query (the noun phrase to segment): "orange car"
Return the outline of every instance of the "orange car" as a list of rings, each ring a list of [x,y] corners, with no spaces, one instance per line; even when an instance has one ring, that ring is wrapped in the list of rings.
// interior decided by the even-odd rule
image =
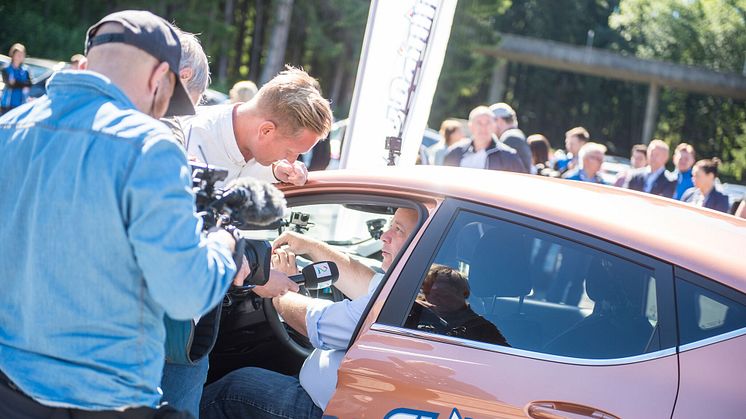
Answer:
[[[606,186],[508,173],[455,168],[419,167],[359,171],[314,172],[307,186],[284,188],[293,213],[288,227],[309,234],[354,255],[372,267],[380,266],[380,247],[376,238],[397,206],[419,208],[419,226],[385,276],[360,323],[340,369],[336,391],[325,412],[326,417],[415,419],[436,418],[664,418],[745,417],[746,405],[742,386],[746,371],[746,252],[746,220],[670,200]],[[282,340],[291,351],[263,358],[257,356],[262,345],[277,344],[260,331],[264,313],[255,305],[235,311],[227,321],[211,361],[211,380],[250,363],[288,373],[296,373],[309,346],[291,331],[291,340]],[[317,298],[343,299],[334,288],[317,293]],[[261,238],[272,239],[278,232],[253,232]]]

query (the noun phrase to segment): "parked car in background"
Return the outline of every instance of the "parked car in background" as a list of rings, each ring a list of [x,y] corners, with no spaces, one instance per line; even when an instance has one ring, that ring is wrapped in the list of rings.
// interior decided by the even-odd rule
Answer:
[[[29,70],[32,83],[28,97],[35,98],[42,96],[46,93],[46,82],[51,75],[55,72],[69,67],[71,65],[66,62],[39,58],[27,57],[24,63]],[[4,67],[9,65],[11,61],[10,57],[0,54],[0,66]],[[4,89],[4,84],[0,79],[0,90]]]
[[[229,96],[219,91],[212,89],[207,89],[203,95],[200,105],[207,106],[217,105],[229,102]]]
[[[338,169],[341,158],[342,147],[346,130],[348,123],[348,118],[334,122],[329,135],[329,139],[331,151],[331,160],[327,169]],[[425,128],[419,154],[420,164],[429,164],[428,160],[429,156],[426,149],[442,140],[438,131],[429,128]]]
[[[345,170],[313,172],[306,186],[282,185],[292,215],[282,225],[326,242],[375,269],[380,266],[381,254],[372,243],[398,207],[412,208],[420,215],[417,226],[383,278],[358,324],[338,373],[336,390],[324,413],[329,417],[444,418],[741,418],[746,408],[741,384],[746,373],[746,257],[746,220],[643,193],[601,185],[504,172],[445,167],[419,166],[408,168],[389,167],[362,171]],[[231,370],[250,365],[296,375],[309,348],[303,337],[285,327],[260,298],[237,306],[226,319],[210,363],[211,382]],[[313,297],[335,301],[345,297],[333,287],[315,292]],[[251,237],[272,240],[279,231],[254,231]],[[442,284],[432,277],[431,272],[445,272]]]

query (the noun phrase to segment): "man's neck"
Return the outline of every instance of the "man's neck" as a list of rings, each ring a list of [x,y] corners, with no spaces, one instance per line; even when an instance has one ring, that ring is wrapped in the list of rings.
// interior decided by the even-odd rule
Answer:
[[[660,169],[664,167],[663,165],[655,167],[651,165],[650,168],[650,173],[655,173],[660,170]]]
[[[238,148],[246,162],[250,161],[254,157],[249,147],[248,140],[248,136],[252,129],[253,123],[255,122],[251,115],[252,113],[250,108],[245,102],[244,104],[235,104],[232,109],[232,122],[234,138]]]
[[[707,187],[700,189],[700,191],[705,197],[709,195],[714,187],[714,184],[712,184]]]
[[[487,137],[487,139],[481,139],[473,138],[472,141],[473,146],[475,151],[480,151],[484,150],[488,148],[492,141],[492,137]]]

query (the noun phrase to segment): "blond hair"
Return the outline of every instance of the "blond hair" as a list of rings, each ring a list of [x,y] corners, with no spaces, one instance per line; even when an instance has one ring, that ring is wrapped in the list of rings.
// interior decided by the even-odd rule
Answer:
[[[267,118],[273,121],[284,134],[291,136],[299,134],[302,129],[307,129],[323,137],[327,136],[331,128],[332,120],[332,112],[328,101],[322,97],[317,87],[318,82],[302,70],[288,66],[274,78],[260,88],[253,100],[256,101],[257,108]]]
[[[233,103],[248,102],[256,95],[258,90],[254,82],[247,80],[241,81],[235,83],[229,92],[230,101]]]

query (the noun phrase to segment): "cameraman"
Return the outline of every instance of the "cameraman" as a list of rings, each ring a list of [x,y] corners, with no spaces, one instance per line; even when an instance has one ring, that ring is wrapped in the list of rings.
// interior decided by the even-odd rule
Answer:
[[[213,345],[199,348],[203,351],[193,358],[193,353],[189,351],[189,360],[181,360],[169,358],[170,343],[176,344],[181,343],[191,348],[191,344],[180,342],[179,335],[169,336],[173,331],[170,327],[180,327],[173,320],[166,318],[167,342],[166,352],[167,358],[164,366],[161,387],[163,394],[162,401],[180,410],[187,411],[197,417],[202,388],[206,380],[209,366],[208,354]],[[185,87],[191,101],[196,106],[207,88],[209,80],[209,70],[208,61],[197,37],[193,34],[177,29],[176,30],[180,40],[182,51],[179,70],[180,78]],[[265,298],[281,295],[289,290],[297,292],[298,286],[283,275],[272,272],[267,285],[254,287],[253,292]],[[162,119],[178,139],[184,135],[181,117]],[[202,320],[208,324],[218,323],[220,307],[216,307],[215,312],[208,313]],[[248,271],[236,276],[235,285],[242,285]],[[241,269],[248,270],[245,258]],[[213,329],[213,343],[216,336]]]
[[[305,184],[308,174],[306,166],[297,160],[298,155],[308,152],[319,140],[326,137],[331,129],[332,115],[329,102],[320,95],[317,81],[302,70],[289,67],[259,89],[258,93],[247,103],[200,107],[194,117],[182,118],[181,124],[185,136],[184,145],[190,155],[205,163],[229,169],[225,183],[240,177],[251,177],[272,182],[278,181],[300,185]]]
[[[164,125],[152,118],[194,112],[177,74],[181,51],[177,34],[166,21],[146,11],[121,11],[107,16],[88,30],[86,44],[90,71],[61,71],[49,78],[48,95],[14,110],[0,118],[0,159],[5,175],[0,185],[0,216],[4,221],[0,241],[8,244],[0,256],[0,417],[6,419],[45,417],[128,418],[189,417],[167,409],[155,412],[161,396],[158,390],[164,358],[164,312],[176,319],[189,319],[203,314],[220,302],[236,272],[231,253],[236,242],[230,234],[220,229],[207,237],[201,236],[185,155]]]

